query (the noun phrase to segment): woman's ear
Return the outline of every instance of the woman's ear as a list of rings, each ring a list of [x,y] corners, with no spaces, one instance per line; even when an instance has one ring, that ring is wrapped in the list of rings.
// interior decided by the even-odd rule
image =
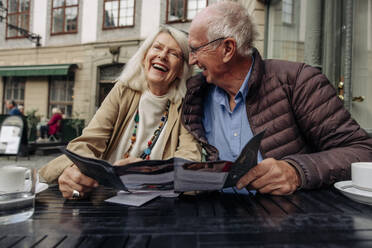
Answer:
[[[236,43],[235,39],[231,38],[226,38],[223,42],[222,46],[223,48],[223,62],[225,63],[229,62],[234,55],[235,55],[237,46]]]

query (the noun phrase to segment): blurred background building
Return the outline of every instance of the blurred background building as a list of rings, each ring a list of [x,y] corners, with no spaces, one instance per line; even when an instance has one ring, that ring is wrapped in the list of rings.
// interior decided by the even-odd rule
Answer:
[[[25,111],[37,110],[38,115],[50,118],[52,107],[60,107],[67,117],[77,117],[85,119],[87,124],[92,117],[113,85],[115,79],[146,36],[155,28],[164,23],[187,31],[191,21],[199,10],[220,0],[0,0],[0,109],[4,115],[7,111],[4,105],[5,100],[14,100],[25,107]],[[338,91],[346,106],[355,118],[367,131],[372,132],[372,0],[236,0],[246,6],[256,22],[260,36],[256,46],[265,58],[273,58],[304,62],[320,68],[328,77]]]

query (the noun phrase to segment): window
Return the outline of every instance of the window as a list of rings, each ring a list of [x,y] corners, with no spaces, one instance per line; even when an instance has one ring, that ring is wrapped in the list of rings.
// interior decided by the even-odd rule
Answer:
[[[104,12],[103,29],[110,29],[115,28],[130,27],[134,26],[135,1],[136,0],[105,0],[104,3]]]
[[[72,115],[73,97],[74,79],[73,75],[69,75],[67,76],[55,76],[51,77],[50,87],[49,94],[49,111],[50,115],[52,112],[52,108],[57,107],[64,113],[66,117],[71,117]]]
[[[79,0],[53,0],[52,15],[52,19],[51,34],[77,33],[78,19]]]
[[[7,10],[8,8],[7,23],[8,24],[6,27],[7,31],[6,32],[6,37],[9,38],[19,38],[24,37],[20,32],[10,26],[11,25],[22,28],[26,30],[30,29],[29,28],[30,10],[30,1],[28,0],[7,0]]]
[[[269,58],[280,59],[303,62],[304,60],[305,34],[306,30],[306,6],[304,1],[294,1],[285,0],[281,1],[273,1],[269,7],[269,20],[267,24],[268,34],[267,41],[267,52],[266,57]]]
[[[26,78],[24,77],[6,77],[4,83],[5,81],[4,94],[4,102],[8,100],[13,100],[15,101],[17,105],[24,105],[24,100],[25,86]],[[7,113],[8,111],[5,105],[4,106],[3,113]]]
[[[200,10],[204,8],[208,5],[208,1],[206,0],[167,0],[167,18],[166,22],[169,23],[178,22],[182,22],[191,21]]]
[[[283,0],[282,3],[282,22],[289,25],[293,23],[293,0]]]

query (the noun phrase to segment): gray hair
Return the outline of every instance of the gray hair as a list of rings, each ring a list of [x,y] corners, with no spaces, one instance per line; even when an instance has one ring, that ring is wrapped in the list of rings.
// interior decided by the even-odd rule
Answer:
[[[211,41],[223,37],[225,38],[230,37],[235,39],[237,44],[237,53],[242,56],[246,57],[252,54],[253,43],[257,38],[258,34],[256,26],[253,22],[251,17],[248,12],[241,4],[234,2],[229,1],[225,1],[209,6],[208,8],[216,13],[208,20],[207,35],[208,40]]]
[[[52,110],[52,114],[61,113],[61,110],[57,107],[53,107]]]
[[[180,100],[185,96],[186,92],[186,81],[192,74],[192,67],[189,66],[188,62],[189,52],[188,43],[188,39],[186,33],[184,32],[168,26],[162,26],[155,32],[154,32],[145,39],[143,43],[131,59],[129,60],[121,74],[117,80],[117,82],[125,86],[137,91],[143,92],[148,89],[148,87],[145,76],[143,64],[143,60],[158,34],[163,33],[168,33],[175,39],[182,51],[183,61],[183,71],[181,77],[175,79],[175,80],[170,86],[168,93],[169,98],[172,102],[176,102]]]

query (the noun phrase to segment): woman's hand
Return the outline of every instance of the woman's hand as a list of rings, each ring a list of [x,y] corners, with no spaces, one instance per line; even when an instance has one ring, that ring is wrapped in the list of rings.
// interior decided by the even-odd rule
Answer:
[[[117,166],[124,166],[131,163],[142,161],[144,159],[133,157],[129,157],[127,158],[118,160],[112,165]]]
[[[71,167],[69,167],[65,169],[58,179],[59,186],[59,190],[60,190],[64,198],[71,199],[73,199],[73,194],[74,190],[79,192],[79,197],[77,198],[82,198],[87,195],[87,193],[91,191],[95,188],[99,186],[98,182],[95,180],[81,173],[79,169],[74,165]]]

